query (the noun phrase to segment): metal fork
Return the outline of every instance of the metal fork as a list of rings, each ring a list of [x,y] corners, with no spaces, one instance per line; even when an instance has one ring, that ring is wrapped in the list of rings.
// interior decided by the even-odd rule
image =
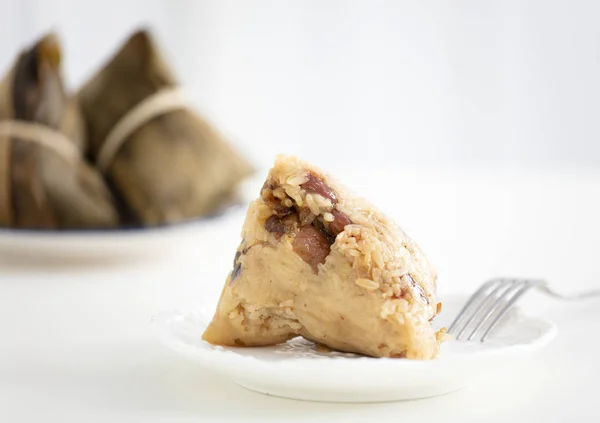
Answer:
[[[546,281],[537,279],[521,279],[497,278],[484,283],[470,298],[452,323],[447,332],[457,340],[464,340],[464,336],[468,333],[466,340],[470,341],[474,339],[479,332],[483,334],[478,338],[480,342],[484,342],[493,330],[500,322],[502,318],[517,301],[523,295],[532,288],[536,288],[553,297],[566,300],[574,300],[592,297],[600,295],[600,289],[584,293],[569,296],[561,295],[550,289]]]

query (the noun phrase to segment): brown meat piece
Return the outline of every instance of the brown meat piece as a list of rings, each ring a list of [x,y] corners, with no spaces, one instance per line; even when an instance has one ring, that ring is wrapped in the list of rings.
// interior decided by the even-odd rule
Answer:
[[[326,237],[318,229],[311,225],[307,225],[300,229],[295,238],[293,244],[293,251],[301,257],[304,261],[310,265],[316,274],[318,271],[318,265],[324,263],[330,251],[330,243]]]
[[[307,181],[299,186],[308,193],[315,193],[320,195],[330,200],[334,205],[337,201],[337,197],[333,189],[328,185],[317,175],[313,172],[308,172],[306,176]]]
[[[340,211],[335,209],[331,212],[334,218],[334,221],[329,223],[329,229],[332,234],[336,236],[343,231],[346,226],[352,223],[350,219],[347,215]]]
[[[285,225],[281,219],[275,215],[271,215],[266,221],[264,226],[267,231],[271,233],[273,233],[284,234],[287,230]]]

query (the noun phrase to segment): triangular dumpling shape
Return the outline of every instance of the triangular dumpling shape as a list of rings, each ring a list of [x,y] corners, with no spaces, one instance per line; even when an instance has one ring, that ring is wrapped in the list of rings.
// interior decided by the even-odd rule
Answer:
[[[442,306],[435,301],[436,274],[420,249],[398,226],[367,202],[351,193],[330,176],[294,157],[279,156],[269,174],[258,199],[251,203],[242,231],[242,241],[235,256],[233,269],[227,278],[214,318],[202,337],[212,344],[231,346],[262,346],[278,344],[299,336],[337,350],[377,357],[403,357],[417,359],[430,359],[436,356],[445,331],[435,332],[430,323]]]

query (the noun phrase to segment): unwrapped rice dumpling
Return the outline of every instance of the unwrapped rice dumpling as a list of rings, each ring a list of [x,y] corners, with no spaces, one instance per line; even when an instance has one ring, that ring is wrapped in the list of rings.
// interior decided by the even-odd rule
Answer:
[[[0,226],[20,228],[50,229],[65,228],[100,228],[113,227],[118,224],[118,216],[112,202],[112,197],[100,174],[83,160],[82,151],[85,147],[84,129],[77,103],[65,93],[61,72],[61,49],[55,34],[48,34],[21,53],[12,67],[0,82]]]
[[[258,199],[251,203],[242,231],[242,241],[235,255],[233,267],[226,280],[215,315],[202,338],[213,344],[229,346],[265,346],[281,343],[295,337],[300,336],[333,349],[372,356],[417,359],[430,359],[437,356],[440,343],[445,338],[445,330],[435,331],[430,322],[441,311],[441,304],[436,301],[436,273],[419,247],[392,220],[319,169],[293,157],[281,156],[270,171]]]
[[[188,220],[218,211],[233,196],[240,181],[253,172],[251,166],[227,144],[211,126],[178,98],[178,84],[147,31],[139,31],[132,35],[116,54],[78,93],[90,139],[90,156],[104,173],[125,209],[125,213],[133,223],[149,226]]]

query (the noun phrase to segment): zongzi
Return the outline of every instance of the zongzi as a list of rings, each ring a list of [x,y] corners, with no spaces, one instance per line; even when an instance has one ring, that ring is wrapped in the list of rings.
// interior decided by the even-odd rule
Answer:
[[[430,321],[440,312],[441,304],[436,302],[436,273],[418,246],[392,221],[367,202],[355,195],[322,171],[294,157],[283,156],[278,158],[261,191],[260,197],[250,205],[242,231],[242,241],[236,253],[232,270],[227,277],[214,318],[202,338],[213,344],[231,346],[265,346],[281,343],[299,335],[333,349],[378,357],[397,357],[417,359],[430,359],[436,356],[446,330],[434,331]]]
[[[78,96],[87,126],[90,144],[90,155],[104,174],[125,208],[125,213],[134,223],[149,226],[176,222],[195,218],[219,211],[225,202],[230,201],[242,179],[251,174],[254,170],[211,126],[180,99],[176,81],[148,32],[141,30],[132,35],[116,54],[80,91]]]
[[[49,229],[66,228],[100,228],[113,227],[118,224],[118,215],[113,205],[112,197],[100,174],[83,160],[82,152],[85,147],[84,129],[75,99],[68,96],[64,89],[61,71],[61,50],[57,37],[53,34],[48,34],[23,51],[0,83],[0,225],[21,228]]]

